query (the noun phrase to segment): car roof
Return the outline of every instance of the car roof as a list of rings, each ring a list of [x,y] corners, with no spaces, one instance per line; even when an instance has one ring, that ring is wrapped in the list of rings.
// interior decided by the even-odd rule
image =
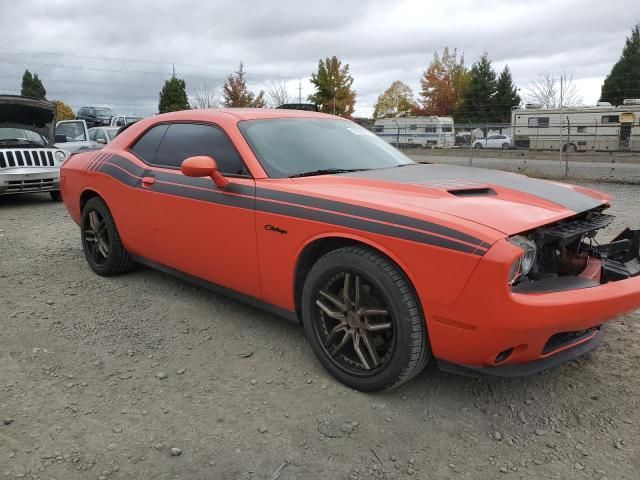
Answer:
[[[251,120],[281,118],[339,118],[332,115],[317,112],[298,110],[259,108],[228,108],[224,109],[195,109],[161,114],[154,117],[155,121],[166,121],[192,119],[213,120],[222,116],[226,117],[231,116],[235,117],[239,120]]]

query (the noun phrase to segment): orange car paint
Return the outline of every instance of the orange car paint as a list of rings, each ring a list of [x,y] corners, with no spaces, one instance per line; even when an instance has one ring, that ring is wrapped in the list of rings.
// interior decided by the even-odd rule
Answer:
[[[64,203],[75,222],[80,224],[82,195],[90,191],[103,197],[111,211],[126,249],[136,256],[241,293],[291,312],[295,310],[294,276],[299,256],[309,244],[321,238],[338,237],[351,239],[380,250],[399,265],[415,287],[423,309],[434,354],[439,358],[460,364],[490,366],[499,352],[512,347],[516,349],[506,363],[519,363],[543,358],[542,347],[554,333],[590,328],[640,306],[640,277],[583,290],[540,294],[512,294],[507,284],[508,270],[520,251],[504,238],[573,215],[572,210],[537,196],[494,185],[486,185],[495,191],[495,198],[454,198],[438,185],[397,185],[386,181],[334,176],[287,179],[269,179],[238,128],[239,121],[265,118],[326,117],[318,113],[287,110],[194,110],[161,115],[143,120],[121,133],[103,150],[73,155],[61,168],[61,186]],[[223,190],[216,187],[210,178],[189,179],[178,170],[147,165],[127,149],[145,132],[158,123],[178,121],[210,122],[226,130],[253,178],[226,177],[231,184]],[[574,187],[605,205],[610,198],[591,190]],[[153,185],[141,181],[151,173]],[[475,213],[472,221],[466,218],[471,210]],[[374,219],[368,212],[382,212]],[[334,205],[353,206],[338,210]],[[399,235],[383,233],[390,229]],[[365,229],[349,225],[367,225]]]

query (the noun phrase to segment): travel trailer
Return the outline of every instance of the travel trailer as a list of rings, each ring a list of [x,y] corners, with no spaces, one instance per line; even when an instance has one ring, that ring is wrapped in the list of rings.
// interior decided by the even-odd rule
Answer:
[[[418,117],[401,116],[399,117],[377,119],[373,126],[373,132],[389,143],[396,146],[417,146],[437,148],[450,148],[454,146],[455,142],[454,122],[451,117],[422,116]]]
[[[527,148],[533,150],[596,151],[640,151],[640,99],[626,99],[621,106],[613,106],[606,102],[600,102],[595,106],[582,106],[559,108],[543,108],[538,104],[528,104],[524,107],[512,110],[511,127],[511,136],[514,148]]]

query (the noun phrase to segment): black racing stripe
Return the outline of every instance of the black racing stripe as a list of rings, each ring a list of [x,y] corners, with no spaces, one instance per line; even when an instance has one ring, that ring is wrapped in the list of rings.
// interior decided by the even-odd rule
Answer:
[[[127,185],[136,187],[140,185],[140,180],[133,177],[153,176],[157,181],[149,190],[160,193],[168,194],[226,205],[311,220],[418,242],[477,255],[484,255],[484,249],[490,245],[476,238],[440,225],[382,211],[308,196],[236,184],[230,184],[224,193],[210,189],[211,179],[187,177],[183,175],[141,168],[125,158],[113,154],[108,162],[99,170],[113,176]],[[436,233],[461,240],[473,244],[468,245],[449,238],[445,238],[429,233]],[[410,230],[402,227],[421,229],[428,225],[430,232]],[[251,198],[228,194],[228,192],[251,196]],[[299,204],[287,205],[268,200]],[[335,211],[340,213],[320,211],[312,208]],[[354,218],[345,215],[361,216],[365,218]],[[398,224],[386,225],[381,222]],[[131,176],[120,169],[126,170]]]
[[[105,163],[100,167],[98,171],[102,173],[109,175],[121,182],[130,187],[136,187],[140,185],[141,181],[139,178],[135,177],[124,171],[116,166],[109,163]]]
[[[210,189],[206,190],[194,188],[187,186],[162,183],[156,182],[149,190],[159,193],[163,193],[172,195],[224,205],[253,210],[255,209],[255,197],[247,197],[225,194],[227,193],[220,193]]]
[[[417,229],[445,236],[472,244],[477,247],[488,248],[489,244],[475,237],[444,226],[402,215],[366,207],[310,196],[262,188],[257,188],[255,194],[259,197],[299,204],[311,207],[334,211],[379,221]]]
[[[477,247],[464,244],[444,238],[413,230],[408,230],[401,227],[392,226],[366,220],[318,210],[314,210],[299,206],[281,204],[263,200],[256,198],[256,209],[260,211],[292,217],[302,218],[368,232],[389,236],[463,252],[480,255],[484,252],[477,252]]]

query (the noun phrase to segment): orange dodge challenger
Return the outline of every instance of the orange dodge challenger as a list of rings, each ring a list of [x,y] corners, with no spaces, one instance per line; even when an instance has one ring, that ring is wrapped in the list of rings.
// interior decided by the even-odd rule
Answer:
[[[284,110],[188,110],[156,116],[134,123],[102,150],[73,154],[61,168],[61,188],[65,206],[81,230],[82,244],[88,265],[99,275],[120,274],[140,263],[174,274],[302,323],[317,358],[339,381],[359,390],[372,391],[394,387],[416,376],[433,358],[443,370],[508,377],[533,373],[588,352],[601,343],[604,322],[640,307],[640,230],[625,229],[611,244],[599,245],[593,237],[614,218],[606,213],[609,197],[589,189],[483,169],[415,163],[373,134],[350,121],[321,113]]]

